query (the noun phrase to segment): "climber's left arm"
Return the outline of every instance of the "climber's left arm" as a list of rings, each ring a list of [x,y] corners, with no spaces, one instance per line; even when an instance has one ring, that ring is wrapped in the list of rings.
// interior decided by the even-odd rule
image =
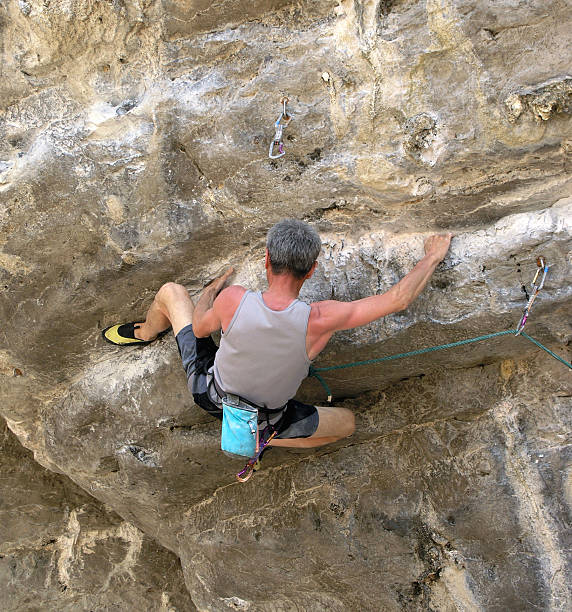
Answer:
[[[205,288],[198,301],[194,309],[192,322],[193,330],[196,337],[205,337],[222,328],[224,330],[227,326],[245,290],[241,287],[236,285],[223,289],[227,280],[233,272],[233,268],[229,268],[223,275],[212,282]]]

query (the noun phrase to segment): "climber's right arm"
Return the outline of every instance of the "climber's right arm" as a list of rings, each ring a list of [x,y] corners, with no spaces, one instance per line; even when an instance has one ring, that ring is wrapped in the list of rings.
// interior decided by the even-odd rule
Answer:
[[[385,293],[350,302],[342,302],[331,300],[319,302],[312,304],[307,341],[308,356],[312,359],[322,350],[335,331],[346,330],[361,326],[388,315],[405,309],[413,302],[423,289],[437,266],[447,254],[452,234],[432,236],[425,241],[425,250],[426,254],[413,269],[400,281]]]

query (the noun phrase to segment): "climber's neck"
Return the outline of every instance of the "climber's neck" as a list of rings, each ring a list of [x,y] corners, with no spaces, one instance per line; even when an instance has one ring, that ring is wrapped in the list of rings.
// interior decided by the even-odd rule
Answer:
[[[267,251],[265,263],[267,280],[268,280],[268,289],[263,294],[264,301],[268,307],[274,310],[282,310],[288,307],[289,304],[298,297],[300,290],[306,279],[310,277],[314,271],[314,267],[306,277],[299,279],[288,273],[275,274],[272,270]]]
[[[301,288],[303,284],[304,280],[295,279],[292,275],[285,273],[286,274],[275,275],[271,273],[267,275],[269,286],[267,290],[263,293],[263,297],[264,301],[268,307],[274,310],[281,310],[286,308],[294,300],[298,297]]]

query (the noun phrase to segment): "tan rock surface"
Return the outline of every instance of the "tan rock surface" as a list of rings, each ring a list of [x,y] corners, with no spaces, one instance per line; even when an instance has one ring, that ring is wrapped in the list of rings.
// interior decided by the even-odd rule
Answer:
[[[520,317],[539,254],[552,264],[546,286],[535,305],[528,332],[570,361],[571,245],[570,6],[566,1],[382,0],[264,0],[214,3],[148,0],[10,0],[0,4],[1,69],[0,102],[0,414],[40,464],[67,476],[182,560],[191,597],[201,609],[418,609],[570,608],[567,526],[570,522],[570,451],[566,367],[541,356],[527,340],[511,337],[389,364],[327,374],[336,398],[358,398],[360,422],[355,441],[312,455],[273,451],[264,462],[269,467],[245,488],[232,484],[235,466],[217,451],[217,426],[191,402],[171,336],[142,351],[104,346],[99,331],[108,324],[141,316],[162,283],[176,279],[196,294],[228,262],[237,268],[237,282],[262,287],[264,234],[272,222],[289,215],[309,220],[320,230],[324,246],[317,274],[304,291],[304,299],[354,299],[385,290],[411,268],[422,252],[423,237],[440,230],[455,231],[451,251],[418,301],[407,311],[336,337],[317,365],[366,359],[512,328]],[[267,157],[283,95],[294,118],[284,133],[286,156],[276,161]],[[319,402],[324,392],[314,380],[306,382],[299,396]],[[429,421],[412,412],[420,401],[428,403]],[[536,454],[547,446],[551,461],[536,463]],[[254,584],[245,572],[256,563]]]
[[[0,600],[3,611],[42,610],[142,610],[186,611],[194,608],[187,592],[178,558],[155,543],[152,539],[94,499],[67,478],[49,472],[35,463],[30,452],[23,448],[3,423],[0,429]]]

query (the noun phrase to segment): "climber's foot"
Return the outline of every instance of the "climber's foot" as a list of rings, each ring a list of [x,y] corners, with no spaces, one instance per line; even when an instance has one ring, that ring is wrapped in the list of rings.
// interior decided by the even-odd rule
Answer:
[[[110,343],[119,346],[146,345],[166,334],[171,329],[169,328],[160,332],[153,338],[148,340],[144,340],[137,337],[137,331],[144,322],[131,322],[125,324],[113,325],[103,330],[102,335],[105,340]]]

